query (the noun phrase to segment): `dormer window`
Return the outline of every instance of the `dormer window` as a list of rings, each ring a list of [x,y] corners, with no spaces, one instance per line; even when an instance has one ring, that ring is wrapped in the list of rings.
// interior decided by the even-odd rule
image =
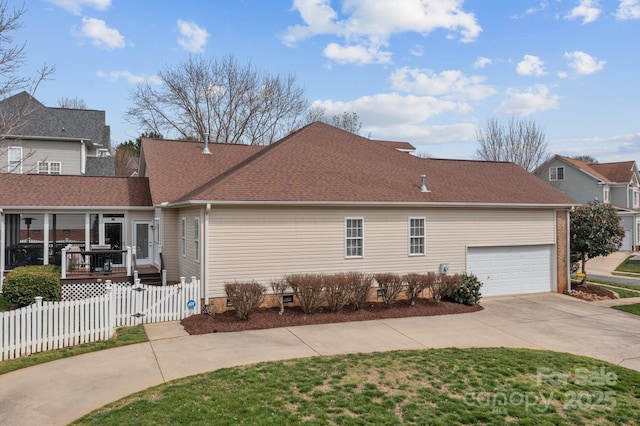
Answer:
[[[550,167],[549,170],[549,181],[553,181],[564,180],[564,167]]]

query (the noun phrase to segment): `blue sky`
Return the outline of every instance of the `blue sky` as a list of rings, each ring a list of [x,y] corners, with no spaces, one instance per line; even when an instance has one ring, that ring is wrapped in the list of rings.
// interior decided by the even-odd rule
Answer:
[[[640,159],[640,0],[394,0],[214,0],[28,0],[22,28],[15,34],[15,41],[25,41],[27,60],[22,71],[33,74],[43,63],[56,66],[56,74],[39,88],[36,97],[48,106],[57,106],[60,97],[80,98],[91,108],[106,111],[114,145],[139,136],[141,130],[123,117],[130,104],[129,93],[139,81],[154,81],[156,72],[196,55],[220,57],[232,54],[241,62],[248,61],[270,73],[294,74],[310,101],[324,105],[329,115],[357,111],[363,124],[362,133],[376,139],[410,141],[422,152],[441,158],[472,158],[476,149],[475,130],[494,117],[506,122],[511,116],[533,121],[545,131],[550,152],[571,155],[589,154],[602,162]],[[22,6],[22,0],[9,0],[9,5]]]

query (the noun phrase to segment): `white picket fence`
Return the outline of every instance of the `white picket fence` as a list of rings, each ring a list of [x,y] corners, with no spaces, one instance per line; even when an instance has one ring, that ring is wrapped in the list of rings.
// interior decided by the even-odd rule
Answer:
[[[109,339],[113,336],[117,327],[176,320],[181,320],[201,310],[201,292],[200,281],[192,277],[191,283],[182,278],[180,284],[162,287],[142,285],[137,282],[134,286],[116,285],[108,287],[105,295],[79,300],[56,302],[43,302],[41,297],[37,297],[35,304],[19,309],[0,313],[0,361],[29,355],[34,353]]]

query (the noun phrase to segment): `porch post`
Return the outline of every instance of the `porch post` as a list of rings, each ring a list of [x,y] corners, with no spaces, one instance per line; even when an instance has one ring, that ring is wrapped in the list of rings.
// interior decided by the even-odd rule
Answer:
[[[65,246],[61,251],[61,279],[66,279],[67,265],[67,258],[68,258],[67,254],[69,250],[69,246]]]
[[[43,230],[44,235],[43,236],[43,264],[49,264],[49,245],[50,241],[49,236],[49,214],[44,212],[43,217],[44,217]],[[56,239],[54,235],[54,242]]]
[[[126,248],[127,252],[126,259],[127,277],[132,275],[132,247],[128,246]]]
[[[5,225],[3,209],[0,208],[0,293],[2,292],[4,276],[5,264]]]

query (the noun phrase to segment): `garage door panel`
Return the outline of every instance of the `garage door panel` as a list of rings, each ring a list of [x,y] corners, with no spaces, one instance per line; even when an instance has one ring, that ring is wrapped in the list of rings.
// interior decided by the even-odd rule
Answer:
[[[521,294],[552,291],[552,263],[551,258],[552,246],[539,246],[489,247],[477,247],[469,248],[467,254],[467,272],[474,274],[483,282],[482,292],[483,296]]]

